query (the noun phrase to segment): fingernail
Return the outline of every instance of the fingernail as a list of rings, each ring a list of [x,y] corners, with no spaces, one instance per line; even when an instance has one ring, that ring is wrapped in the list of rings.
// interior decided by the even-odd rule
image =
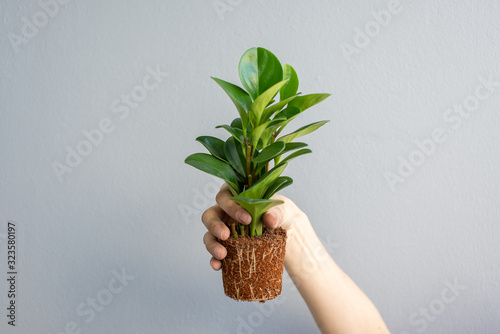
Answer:
[[[236,218],[242,223],[247,224],[251,223],[252,218],[249,213],[245,212],[247,211],[240,210],[237,214]]]

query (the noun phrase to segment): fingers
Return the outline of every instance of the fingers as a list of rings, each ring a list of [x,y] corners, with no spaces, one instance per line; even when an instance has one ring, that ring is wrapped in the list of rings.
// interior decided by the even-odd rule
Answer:
[[[221,269],[222,265],[221,261],[218,260],[213,257],[212,257],[210,261],[210,265],[211,265],[213,269],[217,271]]]
[[[251,222],[252,218],[250,214],[240,206],[229,198],[232,196],[226,184],[224,184],[219,192],[216,197],[216,201],[220,208],[225,212],[231,217],[237,221],[244,224],[248,224]]]
[[[202,216],[202,221],[210,233],[221,240],[225,240],[230,236],[230,231],[226,224],[221,220],[224,214],[220,207],[214,206],[205,211]]]
[[[285,203],[273,207],[270,209],[263,215],[262,220],[267,227],[274,228],[281,227],[287,230],[291,229],[299,213],[301,212],[299,208],[288,198],[278,194],[276,194],[271,198],[281,200]]]
[[[217,260],[221,260],[225,258],[227,254],[227,251],[225,247],[220,244],[212,233],[208,232],[204,235],[203,241],[205,245],[208,252]]]
[[[278,227],[281,221],[278,217],[277,213],[274,211],[269,210],[262,216],[262,220],[268,227],[273,229]]]
[[[224,215],[224,212],[217,206],[213,206],[205,211],[202,216],[202,221],[209,231],[203,236],[203,241],[209,253],[213,256],[210,261],[211,267],[215,270],[220,270],[222,265],[221,260],[227,256],[227,249],[217,241],[217,238],[221,240],[225,240],[229,237],[230,233],[229,229],[221,219]]]

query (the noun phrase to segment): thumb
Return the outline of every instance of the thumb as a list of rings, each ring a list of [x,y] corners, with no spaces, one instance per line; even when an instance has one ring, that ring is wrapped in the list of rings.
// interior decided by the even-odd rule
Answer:
[[[263,223],[268,227],[273,229],[278,227],[279,226],[281,221],[280,217],[276,211],[277,210],[270,210],[266,212],[265,212],[262,218]]]

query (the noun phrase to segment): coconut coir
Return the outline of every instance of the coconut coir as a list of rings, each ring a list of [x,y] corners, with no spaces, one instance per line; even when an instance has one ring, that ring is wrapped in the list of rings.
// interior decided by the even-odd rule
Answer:
[[[248,301],[262,301],[273,299],[281,294],[286,242],[287,237],[286,232],[282,227],[275,229],[265,229],[262,235],[253,237],[245,236],[235,238],[231,237],[224,241],[219,241],[227,250],[227,255],[222,262],[222,274],[224,291],[227,296],[237,300]]]

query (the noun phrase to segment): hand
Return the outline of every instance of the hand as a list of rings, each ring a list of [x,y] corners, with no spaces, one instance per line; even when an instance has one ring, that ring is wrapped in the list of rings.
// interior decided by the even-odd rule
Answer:
[[[230,237],[230,231],[227,224],[232,220],[248,225],[252,219],[249,213],[236,203],[229,198],[233,196],[225,183],[219,192],[216,196],[217,205],[213,206],[205,211],[202,216],[202,220],[208,231],[204,236],[203,241],[209,253],[213,256],[209,262],[214,270],[219,270],[221,267],[221,260],[225,258],[227,254],[227,250],[216,239],[225,240]],[[284,201],[284,204],[279,205],[272,208],[263,215],[262,220],[265,225],[270,228],[274,228],[281,227],[287,230],[289,236],[293,231],[297,216],[303,213],[291,200],[283,196],[276,194],[271,198]],[[286,244],[288,249],[289,242]]]

